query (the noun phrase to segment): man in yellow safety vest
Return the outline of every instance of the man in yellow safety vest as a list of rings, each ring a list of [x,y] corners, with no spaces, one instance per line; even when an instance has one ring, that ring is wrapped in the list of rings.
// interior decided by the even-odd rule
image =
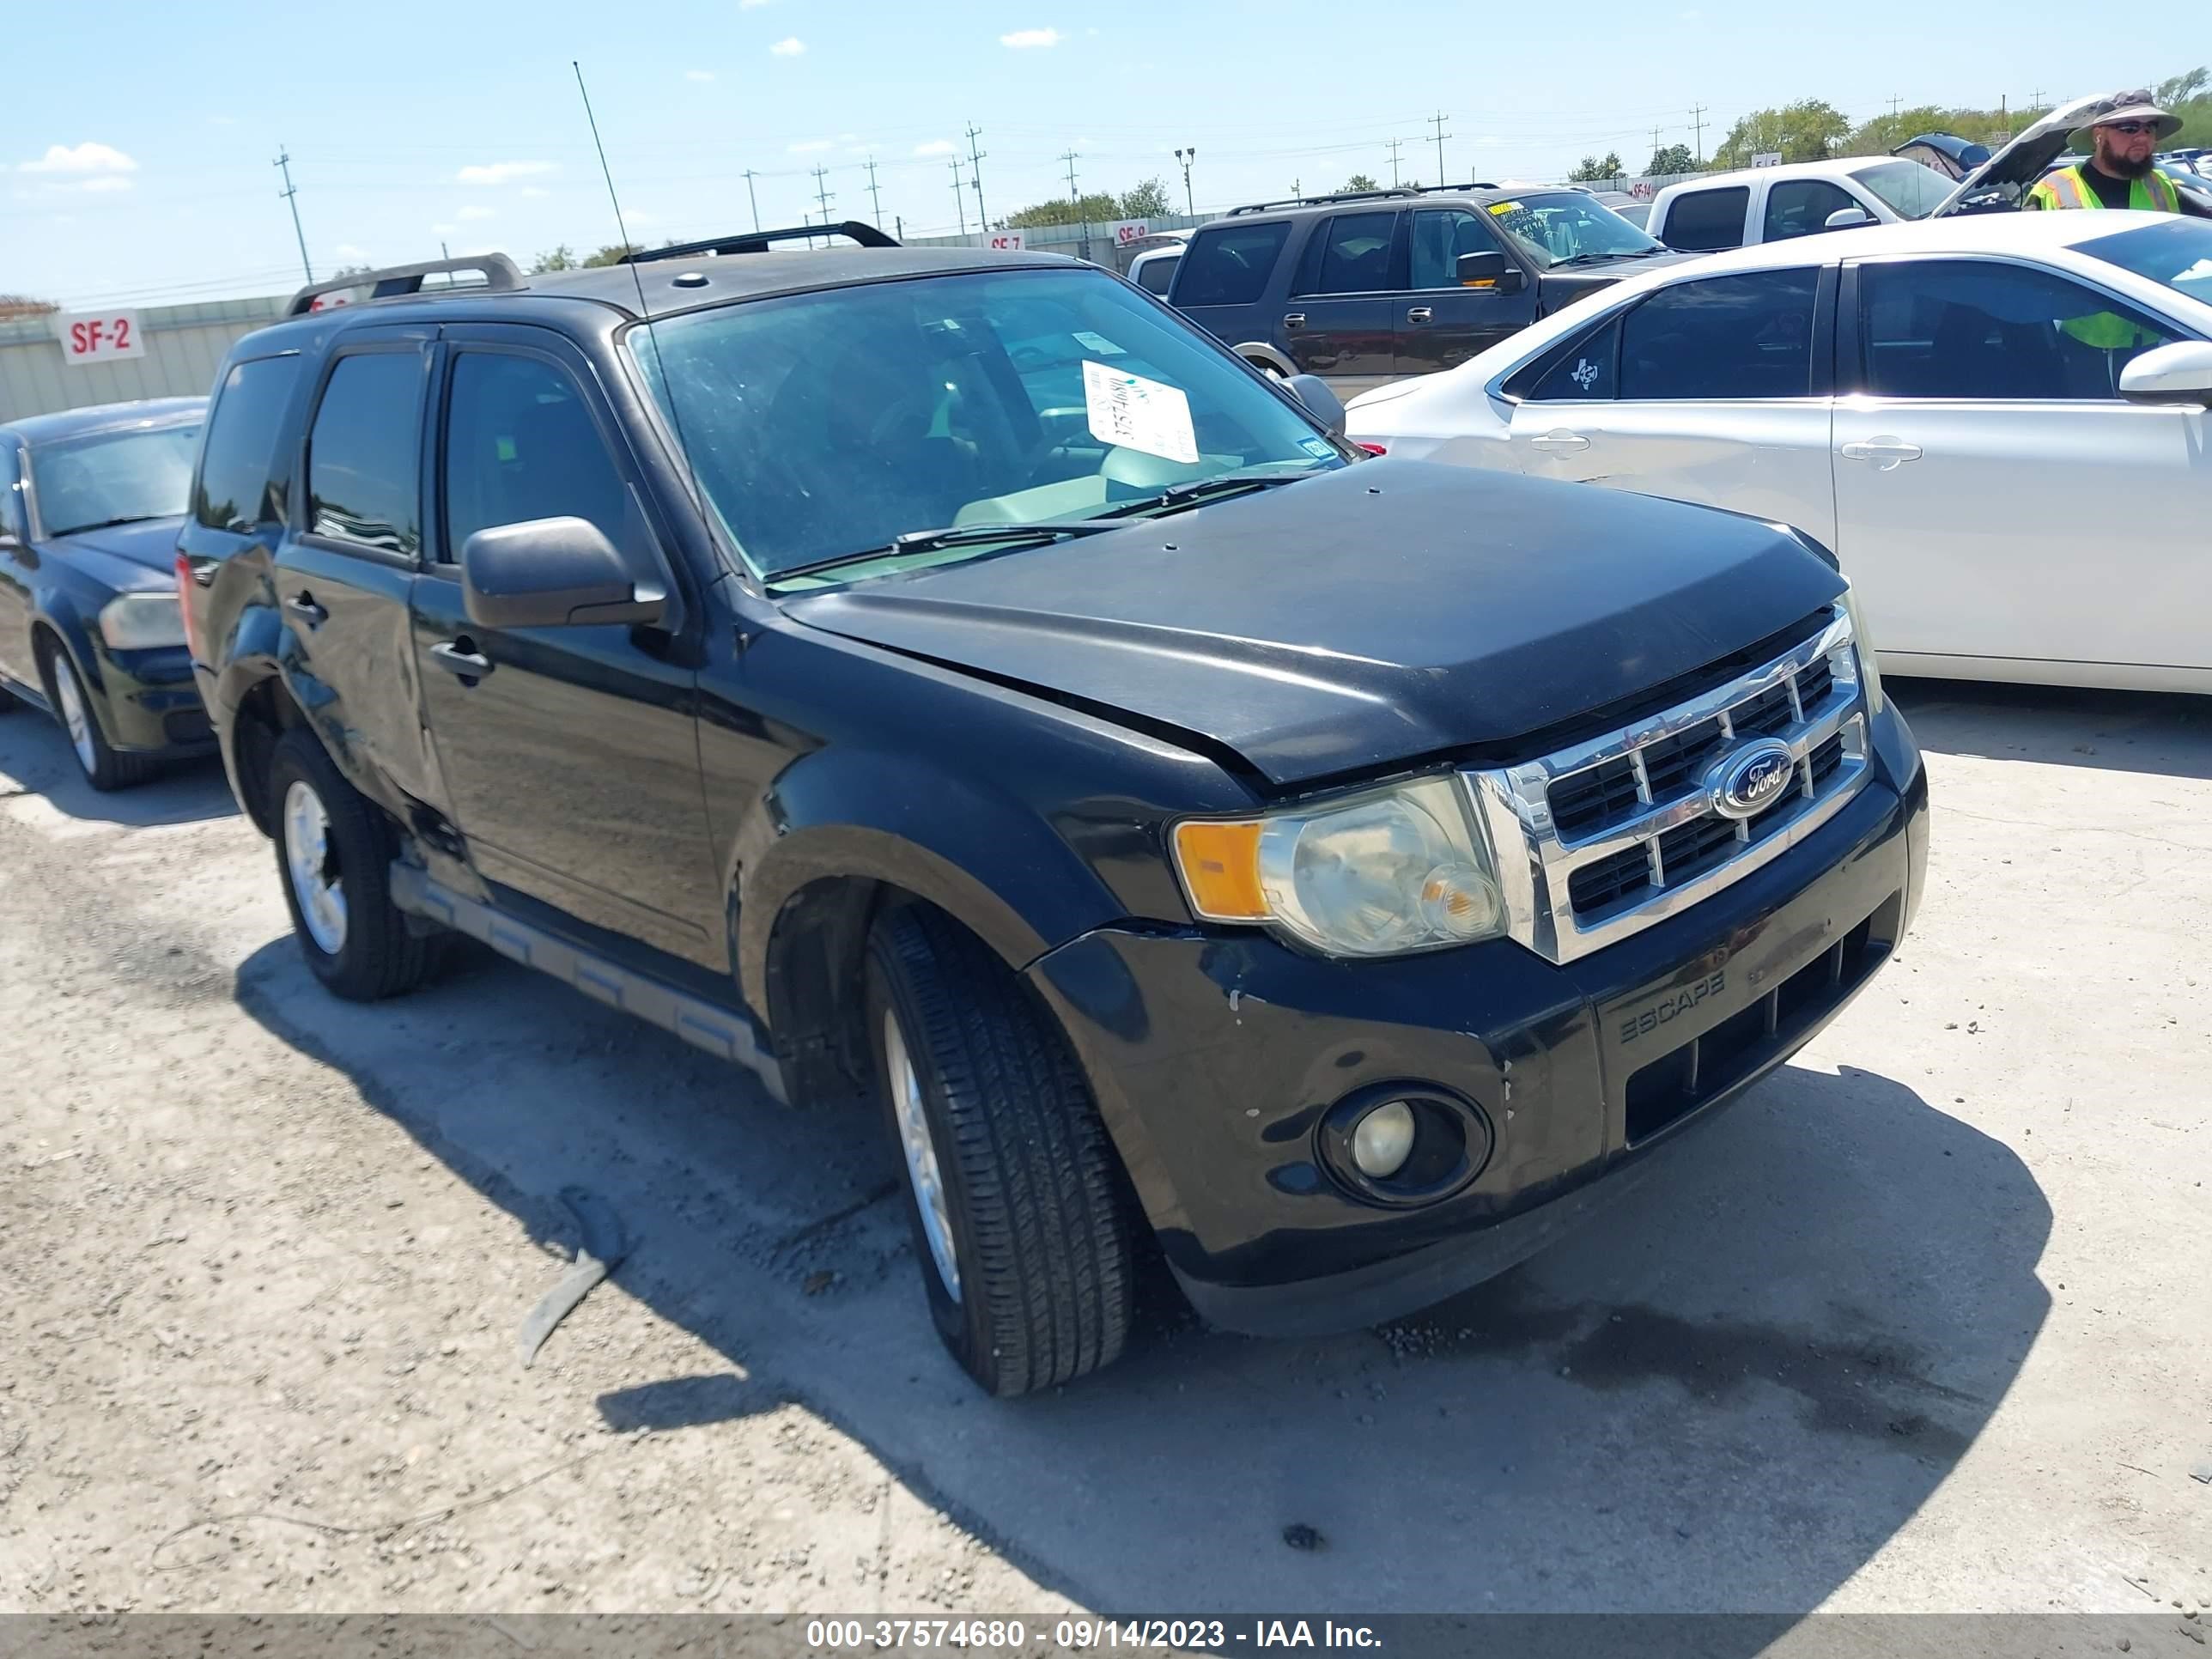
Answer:
[[[2035,209],[2128,209],[2172,213],[2191,210],[2172,180],[2156,167],[2154,158],[2158,143],[2180,130],[2182,119],[2156,106],[2148,91],[2130,91],[2110,99],[2088,126],[2093,154],[2086,162],[2045,175],[2028,191],[2023,205]]]

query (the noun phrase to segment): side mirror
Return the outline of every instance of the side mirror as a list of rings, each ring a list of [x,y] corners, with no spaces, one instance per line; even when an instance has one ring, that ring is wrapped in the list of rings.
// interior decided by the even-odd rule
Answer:
[[[2136,356],[2122,368],[2118,386],[2122,396],[2130,401],[2149,404],[2197,404],[2212,406],[2212,343],[2183,342],[2156,348]]]
[[[1346,414],[1343,403],[1324,380],[1312,374],[1301,374],[1289,377],[1284,386],[1333,436],[1342,437],[1346,428]]]
[[[576,517],[556,517],[489,527],[471,535],[462,548],[460,559],[466,615],[478,627],[502,629],[611,623],[651,624],[660,620],[667,597],[658,583],[641,583],[602,531],[588,521]]]
[[[1519,291],[1526,282],[1523,271],[1510,263],[1503,253],[1494,251],[1480,251],[1458,255],[1455,267],[1456,281],[1462,285],[1509,294]]]
[[[1827,216],[1824,222],[1826,228],[1838,229],[1870,225],[1876,222],[1873,216],[1862,207],[1852,206],[1838,210]]]

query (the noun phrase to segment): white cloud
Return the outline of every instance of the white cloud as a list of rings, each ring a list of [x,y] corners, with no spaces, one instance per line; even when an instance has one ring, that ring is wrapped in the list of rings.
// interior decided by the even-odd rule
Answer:
[[[549,190],[538,186],[525,186],[520,193],[524,199],[549,198],[552,194]]]
[[[1063,38],[1055,27],[1045,27],[1018,30],[1000,36],[1001,46],[1014,49],[1050,48],[1058,45]]]
[[[129,173],[137,170],[138,163],[125,153],[102,143],[87,142],[72,148],[58,145],[51,146],[42,159],[21,164],[20,171],[26,173],[49,173],[76,174]]]
[[[685,71],[684,78],[688,81],[701,83],[712,82],[715,78],[714,72],[700,70],[691,70]]]
[[[913,151],[914,155],[920,157],[946,155],[955,153],[956,148],[951,140],[940,139],[917,145]]]
[[[793,57],[802,54],[805,50],[805,43],[796,37],[789,37],[774,44],[769,49],[772,54],[780,57]]]
[[[533,161],[507,161],[465,167],[456,174],[457,181],[464,184],[486,185],[501,185],[517,179],[544,175],[556,171],[555,163]]]
[[[797,155],[817,153],[828,150],[836,147],[836,141],[829,139],[817,139],[795,143],[787,146],[787,153]]]
[[[103,173],[87,179],[75,187],[88,192],[100,192],[126,191],[133,189],[133,181],[126,176],[115,173]]]
[[[349,263],[364,262],[368,257],[366,250],[349,243],[339,244],[335,250],[336,256],[341,260]]]
[[[478,204],[465,204],[458,210],[456,218],[464,222],[483,220],[495,216],[495,210]]]

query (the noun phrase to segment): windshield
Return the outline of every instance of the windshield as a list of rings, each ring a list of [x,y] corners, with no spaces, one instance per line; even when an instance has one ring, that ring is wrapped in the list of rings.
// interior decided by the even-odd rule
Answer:
[[[1575,191],[1527,194],[1487,205],[1486,212],[1540,268],[1581,259],[1607,259],[1660,252],[1662,245],[1593,198]]]
[[[1097,270],[1042,269],[886,282],[736,304],[629,330],[628,342],[678,440],[687,447],[703,493],[747,561],[765,577],[891,546],[898,537],[951,527],[1079,521],[1154,500],[1171,487],[1232,473],[1318,471],[1346,464],[1342,452],[1284,398],[1153,301]],[[902,562],[977,556],[989,547],[969,540]],[[884,574],[884,566],[854,567],[830,579]]]
[[[2081,244],[2079,251],[2162,284],[2202,303],[2212,305],[2212,222],[2177,216],[2143,228],[2130,230]]]
[[[1952,192],[1955,183],[1920,162],[1901,160],[1886,162],[1854,172],[1852,176],[1903,219],[1911,220],[1925,217]]]
[[[40,519],[46,534],[59,537],[106,525],[179,515],[185,513],[200,425],[194,423],[116,432],[40,445],[30,452],[30,474]]]

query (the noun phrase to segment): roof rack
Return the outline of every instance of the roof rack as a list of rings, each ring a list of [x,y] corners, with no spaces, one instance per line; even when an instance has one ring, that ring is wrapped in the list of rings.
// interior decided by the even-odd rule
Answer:
[[[522,273],[514,261],[505,254],[495,252],[461,258],[406,264],[350,274],[302,287],[291,296],[284,314],[295,317],[311,311],[317,298],[330,293],[369,287],[371,301],[419,295],[426,276],[471,270],[483,274],[483,283],[459,285],[467,292],[506,291],[524,287]]]
[[[765,252],[774,244],[831,235],[842,235],[862,247],[890,248],[902,246],[894,237],[864,222],[850,220],[834,224],[811,225],[749,233],[657,248],[638,250],[624,256],[618,263],[634,264],[705,254],[725,255]]]
[[[1399,186],[1366,191],[1335,192],[1243,205],[1231,209],[1228,217],[1294,207],[1413,197],[1421,193],[1418,186]]]
[[[1432,186],[1419,185],[1412,187],[1418,194],[1449,193],[1474,191],[1493,191],[1502,187],[1497,181],[1472,180],[1455,184]]]

